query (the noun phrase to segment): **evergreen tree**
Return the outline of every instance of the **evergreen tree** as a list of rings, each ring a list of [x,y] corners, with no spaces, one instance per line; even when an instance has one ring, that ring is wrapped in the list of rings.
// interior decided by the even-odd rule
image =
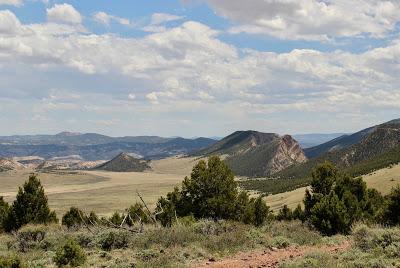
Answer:
[[[326,162],[322,164],[321,164],[315,169],[313,170],[312,175],[311,187],[313,194],[317,194],[328,195],[330,192],[338,176],[338,172],[336,168],[332,163]]]
[[[311,223],[322,233],[326,235],[333,235],[339,233],[347,233],[350,231],[351,221],[348,216],[345,205],[344,204],[333,191],[328,195],[323,197],[319,202],[315,204],[311,211]]]
[[[234,179],[234,175],[227,165],[221,161],[219,157],[209,157],[207,164],[205,161],[200,161],[193,169],[190,178],[185,178],[182,184],[181,197],[186,205],[196,218],[228,219],[234,217],[235,201],[238,194],[237,185]]]
[[[283,220],[285,221],[289,221],[293,219],[293,213],[289,207],[285,204],[279,211],[279,212],[276,218],[281,221]]]
[[[264,224],[267,219],[269,212],[269,208],[264,201],[260,195],[255,201],[254,204],[254,220],[253,224],[256,226],[260,226]]]
[[[4,227],[5,221],[8,215],[9,211],[9,207],[8,203],[4,201],[3,197],[0,197],[0,233],[4,231]]]
[[[181,190],[175,188],[173,192],[168,193],[166,198],[163,197],[158,200],[156,212],[162,212],[157,214],[157,219],[160,220],[163,226],[171,226],[176,216],[180,217],[191,216],[198,218],[227,219],[232,219],[257,225],[263,224],[268,216],[269,208],[261,198],[257,199],[249,198],[248,194],[244,192],[238,193],[237,184],[234,179],[234,175],[227,165],[218,157],[214,156],[208,159],[208,162],[201,160],[193,169],[190,178],[186,177],[183,182]]]
[[[384,207],[383,212],[383,216],[382,218],[384,223],[390,225],[399,225],[400,223],[400,186],[395,187],[397,188],[392,189],[391,193],[386,198]]]
[[[295,210],[294,209],[292,216],[293,214],[293,219],[300,220],[303,222],[305,221],[304,215],[304,211],[302,209],[300,204],[298,204],[298,205]]]
[[[45,194],[44,189],[36,175],[32,174],[27,182],[24,183],[23,187],[20,187],[17,196],[10,209],[6,220],[5,227],[6,231],[16,230],[23,226],[29,223],[38,224],[46,224],[54,222],[57,222],[55,211],[51,212],[48,205],[48,200]]]
[[[81,226],[84,222],[83,223],[84,216],[83,212],[77,208],[73,207],[71,207],[69,211],[64,214],[62,218],[62,225],[64,225],[68,227],[69,228],[73,227],[77,227]]]

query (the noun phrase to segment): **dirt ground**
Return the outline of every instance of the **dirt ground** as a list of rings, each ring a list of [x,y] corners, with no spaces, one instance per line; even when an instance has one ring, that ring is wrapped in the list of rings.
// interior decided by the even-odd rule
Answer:
[[[242,252],[232,257],[216,261],[212,259],[203,263],[196,263],[191,266],[194,268],[239,268],[263,267],[276,268],[285,260],[298,258],[315,251],[330,253],[335,253],[344,251],[350,248],[350,244],[349,241],[345,241],[338,245],[329,246],[327,245],[318,246],[290,247],[283,249],[278,249],[274,248],[260,251]]]

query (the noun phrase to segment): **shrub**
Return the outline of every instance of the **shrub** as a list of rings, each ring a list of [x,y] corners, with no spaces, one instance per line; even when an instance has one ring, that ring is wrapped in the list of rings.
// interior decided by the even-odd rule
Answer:
[[[97,238],[97,242],[102,249],[108,251],[115,249],[127,248],[129,244],[129,235],[130,235],[127,231],[117,230],[113,230],[109,231],[106,231],[100,234]]]
[[[115,212],[111,217],[109,220],[112,224],[120,226],[122,223],[124,219],[124,215],[117,212]]]
[[[290,241],[285,237],[281,236],[277,236],[272,239],[272,246],[277,247],[279,249],[286,248],[290,246]]]
[[[396,225],[400,224],[400,186],[395,187],[397,188],[392,189],[391,193],[387,196],[384,206],[383,211],[382,219],[385,224],[392,225]]]
[[[59,267],[63,267],[67,266],[76,267],[81,265],[85,263],[86,259],[86,256],[84,252],[80,246],[73,240],[69,239],[60,246],[57,250],[53,259],[53,260],[57,265]]]
[[[44,192],[44,189],[39,180],[34,174],[30,176],[28,181],[24,183],[23,187],[20,187],[18,193],[14,202],[10,209],[6,220],[4,226],[7,232],[11,231],[16,230],[25,225],[29,223],[38,224],[45,224],[55,222],[57,222],[56,213],[50,211],[47,198]]]
[[[0,268],[23,268],[27,267],[24,263],[18,256],[11,255],[4,257],[0,256]]]
[[[84,215],[82,211],[75,207],[71,207],[70,210],[65,213],[62,218],[62,225],[63,225],[69,228],[82,226],[83,222],[82,218],[83,220]]]
[[[293,219],[293,213],[291,209],[286,205],[284,205],[279,211],[277,216],[276,217],[277,220],[281,221],[286,220],[284,221],[289,221]]]
[[[142,223],[147,224],[152,222],[152,221],[148,214],[144,211],[144,207],[142,204],[138,203],[135,204],[128,209],[128,213],[133,221],[134,222],[142,221]],[[140,217],[140,221],[139,219]]]
[[[292,216],[293,214],[293,219],[296,220],[301,220],[303,223],[305,220],[304,211],[302,209],[300,204],[298,204],[298,205],[295,210],[294,209]]]
[[[45,239],[46,233],[46,231],[44,227],[39,225],[29,225],[22,228],[18,231],[17,236],[18,246],[20,251],[25,252],[29,249],[33,248]]]

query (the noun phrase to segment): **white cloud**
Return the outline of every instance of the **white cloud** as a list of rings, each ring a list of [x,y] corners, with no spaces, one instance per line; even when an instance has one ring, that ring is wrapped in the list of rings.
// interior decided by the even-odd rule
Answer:
[[[206,125],[212,129],[220,125],[228,128],[259,128],[263,124],[271,127],[270,131],[278,131],[264,118],[275,118],[279,127],[279,118],[295,125],[300,123],[294,119],[309,113],[319,118],[312,121],[327,124],[322,117],[334,114],[350,126],[352,116],[376,116],[381,118],[400,113],[400,88],[400,40],[394,41],[384,47],[372,49],[363,53],[353,53],[341,51],[325,52],[308,49],[299,49],[286,53],[263,52],[252,50],[241,50],[218,39],[219,32],[201,23],[190,21],[164,31],[137,38],[124,38],[110,34],[101,35],[81,33],[77,31],[63,31],[59,24],[22,25],[10,11],[0,13],[0,25],[16,25],[14,30],[5,32],[9,27],[0,27],[0,70],[2,74],[0,95],[3,111],[8,113],[2,117],[21,118],[21,129],[25,113],[36,114],[49,118],[48,124],[57,125],[61,118],[71,115],[79,118],[82,114],[93,119],[109,115],[126,120],[116,123],[119,129],[130,128],[122,123],[127,120],[141,120],[134,123],[149,131],[169,129],[182,120],[187,120],[189,110],[194,123],[201,117],[215,119],[215,125]]]
[[[169,22],[181,20],[185,17],[166,13],[155,13],[151,15],[151,20],[150,24],[142,28],[143,31],[156,33],[166,31],[166,29],[165,24]]]
[[[23,5],[23,0],[0,0],[0,5],[6,5],[19,6]]]
[[[165,13],[154,13],[151,18],[151,25],[157,25],[172,21],[175,21],[183,19],[183,18],[184,17],[171,14]]]
[[[49,21],[53,22],[62,23],[77,24],[81,24],[82,22],[82,17],[81,15],[72,5],[64,3],[65,4],[56,4],[54,7],[47,9],[47,16]]]
[[[124,18],[108,14],[104,12],[98,12],[93,15],[94,20],[101,24],[108,26],[109,26],[112,21],[116,22],[122,25],[128,26],[132,24],[131,23],[129,19]]]
[[[21,24],[17,17],[11,11],[7,10],[0,10],[0,34],[15,34],[19,32],[21,32],[22,28]]]
[[[400,2],[396,0],[387,0],[383,1],[373,0],[357,0],[353,1],[331,0],[327,1],[307,0],[249,0],[244,2],[240,0],[204,0],[220,15],[234,21],[238,24],[230,29],[230,33],[238,33],[265,34],[284,39],[325,40],[336,37],[350,37],[366,34],[376,37],[383,37],[396,28],[396,24],[400,21]]]

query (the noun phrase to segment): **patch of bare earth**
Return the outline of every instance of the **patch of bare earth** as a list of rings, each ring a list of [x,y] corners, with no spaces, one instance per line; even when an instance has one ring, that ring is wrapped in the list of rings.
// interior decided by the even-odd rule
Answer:
[[[216,261],[211,259],[206,262],[202,263],[193,264],[192,267],[223,268],[240,268],[244,267],[249,268],[259,268],[264,267],[275,268],[279,267],[280,263],[286,260],[298,258],[313,252],[324,252],[332,254],[338,253],[349,249],[351,245],[349,241],[345,241],[338,245],[309,246],[304,246],[298,247],[294,246],[282,249],[278,249],[274,248],[261,251],[241,252],[234,256]]]

